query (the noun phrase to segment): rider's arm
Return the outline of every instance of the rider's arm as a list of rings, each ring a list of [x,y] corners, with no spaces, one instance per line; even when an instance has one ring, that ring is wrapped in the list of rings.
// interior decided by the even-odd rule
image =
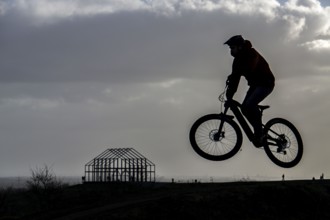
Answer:
[[[228,88],[226,94],[227,99],[232,99],[237,90],[239,83],[241,75],[239,70],[237,61],[238,60],[234,59],[232,70],[231,76],[230,74],[228,77],[227,82]]]
[[[250,75],[255,71],[259,58],[258,53],[253,49],[251,49],[245,54],[239,58],[235,58],[232,67],[232,74],[228,76],[227,83],[228,87],[226,95],[227,99],[232,99],[237,90],[240,79],[240,77],[244,74],[247,79],[250,79],[251,77]]]
[[[232,99],[237,90],[240,79],[240,76],[238,75],[239,76],[232,74],[228,76],[227,82],[228,88],[226,92],[226,95],[227,99]]]

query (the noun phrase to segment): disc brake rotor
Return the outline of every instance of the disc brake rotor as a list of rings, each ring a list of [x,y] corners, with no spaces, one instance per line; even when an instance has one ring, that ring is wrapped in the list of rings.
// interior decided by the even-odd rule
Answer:
[[[215,130],[210,131],[209,136],[210,139],[215,142],[221,141],[224,137],[224,132],[220,132],[219,134],[218,129],[213,129]]]

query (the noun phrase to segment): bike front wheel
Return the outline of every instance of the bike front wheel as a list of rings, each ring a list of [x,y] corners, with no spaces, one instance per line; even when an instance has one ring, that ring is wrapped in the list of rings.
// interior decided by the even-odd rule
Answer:
[[[267,135],[267,141],[265,145],[264,144],[265,151],[267,155],[271,160],[273,162],[277,165],[284,168],[290,168],[296,166],[300,161],[302,157],[303,153],[303,144],[302,139],[298,131],[293,124],[286,120],[281,118],[274,118],[267,122],[265,126],[265,131]]]
[[[225,160],[235,155],[239,150],[242,144],[242,134],[240,129],[236,122],[230,119],[219,114],[210,114],[202,117],[195,122],[191,128],[189,136],[191,145],[197,154],[206,159],[214,161],[218,161]],[[219,127],[222,120],[224,122],[223,127],[221,131],[219,131]]]

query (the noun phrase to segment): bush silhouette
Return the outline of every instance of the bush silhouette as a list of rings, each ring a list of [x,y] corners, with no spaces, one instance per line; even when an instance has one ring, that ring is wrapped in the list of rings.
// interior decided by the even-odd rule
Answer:
[[[27,179],[26,185],[27,183],[27,188],[38,202],[40,206],[40,208],[49,208],[52,206],[52,202],[55,198],[59,196],[61,194],[59,193],[65,186],[65,184],[57,178],[54,172],[50,166],[46,165],[42,166],[44,167],[36,167],[35,169],[31,169],[31,176],[28,181]]]

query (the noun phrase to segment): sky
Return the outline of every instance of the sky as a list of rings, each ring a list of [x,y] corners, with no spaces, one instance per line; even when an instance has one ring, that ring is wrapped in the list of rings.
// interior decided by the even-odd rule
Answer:
[[[32,168],[48,164],[58,176],[83,176],[85,164],[108,148],[133,148],[155,163],[157,177],[172,177],[195,176],[199,177],[250,178],[264,177],[281,179],[282,174],[293,179],[309,178],[330,175],[329,117],[330,105],[330,5],[329,1],[307,0],[254,0],[248,1],[230,0],[32,0],[0,0],[0,176],[28,176]],[[302,136],[304,143],[304,154],[300,163],[294,168],[284,169],[277,166],[268,159],[264,151],[253,147],[245,135],[241,151],[231,159],[219,162],[208,161],[198,156],[190,146],[188,134],[192,123],[204,114],[219,113],[221,104],[217,98],[224,88],[227,77],[231,72],[232,58],[227,47],[222,43],[232,36],[238,34],[251,41],[254,47],[266,58],[276,78],[276,90],[261,104],[268,104],[272,107],[264,112],[264,122],[275,117],[283,117],[295,124]],[[235,98],[241,102],[247,90],[246,80],[242,78]]]

